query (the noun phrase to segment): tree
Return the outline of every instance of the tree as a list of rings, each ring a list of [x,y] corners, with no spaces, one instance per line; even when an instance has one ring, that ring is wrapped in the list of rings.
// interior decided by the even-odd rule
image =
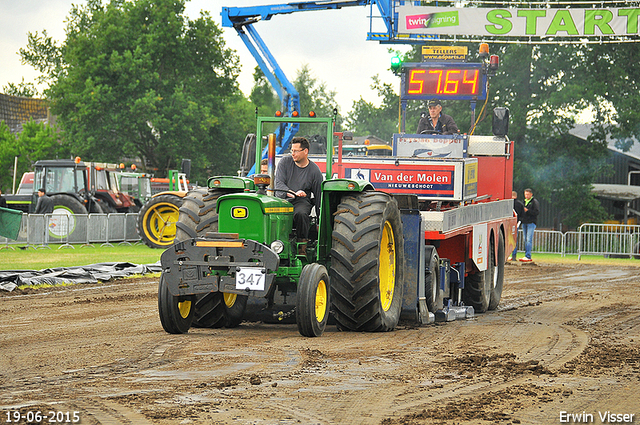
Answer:
[[[225,47],[221,30],[205,12],[195,21],[184,18],[184,0],[138,0],[132,1],[112,0],[103,6],[101,0],[89,0],[85,7],[73,6],[69,16],[65,40],[60,47],[47,36],[30,36],[28,48],[21,52],[24,61],[48,74],[52,85],[46,92],[52,102],[52,112],[56,115],[74,155],[81,155],[89,160],[118,161],[124,157],[140,157],[148,167],[161,175],[178,166],[182,158],[192,158],[192,178],[204,180],[209,173],[220,174],[234,173],[242,141],[252,114],[236,83],[240,61],[233,51]]]
[[[281,103],[277,95],[274,91],[264,74],[258,66],[256,66],[253,73],[254,83],[250,96],[250,100],[258,109],[258,114],[262,116],[270,116],[277,110],[281,110]]]
[[[23,77],[21,83],[15,84],[9,82],[7,86],[3,86],[2,90],[4,94],[15,96],[28,97],[30,98],[38,96],[39,94],[35,84],[31,83],[26,83]]]
[[[353,131],[355,136],[361,136],[374,135],[385,140],[391,140],[392,134],[398,132],[398,106],[399,98],[391,84],[381,83],[377,74],[372,79],[371,89],[376,91],[381,101],[381,105],[377,107],[372,103],[364,100],[362,97],[357,101],[353,102],[352,110],[349,113],[346,120],[346,126],[349,130]]]
[[[65,146],[60,144],[56,130],[48,125],[30,121],[23,124],[23,131],[17,136],[12,133],[7,125],[2,121],[0,127],[0,168],[4,170],[12,170],[8,173],[0,173],[0,187],[6,191],[13,186],[13,177],[15,158],[18,158],[16,173],[18,180],[26,171],[32,171],[37,160],[68,157],[68,151]]]

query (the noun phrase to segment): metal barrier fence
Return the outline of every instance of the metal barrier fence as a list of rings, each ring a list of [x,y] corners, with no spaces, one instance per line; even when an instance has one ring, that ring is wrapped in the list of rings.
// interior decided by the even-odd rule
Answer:
[[[580,226],[578,230],[563,233],[559,231],[536,229],[534,233],[532,252],[560,254],[564,256],[569,254],[578,255],[578,260],[583,255],[599,255],[632,258],[640,258],[640,226],[635,225],[596,224],[587,223]],[[520,252],[524,251],[524,241],[522,229],[518,233],[517,247]]]
[[[0,238],[0,249],[11,248],[18,244],[33,248],[48,248],[50,244],[60,244],[59,248],[74,248],[74,244],[83,247],[91,247],[97,244],[104,246],[113,246],[113,243],[124,244],[139,243],[140,239],[136,229],[138,213],[116,214],[100,214],[78,215],[52,214],[43,215],[23,214],[18,240]],[[535,229],[532,252],[559,254],[563,256],[569,254],[578,255],[578,260],[583,255],[594,255],[617,256],[631,258],[640,258],[640,225],[592,224],[588,223],[580,226],[577,231],[563,233],[558,231]],[[523,253],[524,249],[523,231],[519,230],[517,243],[518,251]]]
[[[82,247],[93,247],[95,243],[104,246],[111,246],[115,243],[121,245],[141,242],[136,229],[138,213],[114,213],[112,214],[93,214],[83,215],[49,214],[44,215],[28,214],[23,214],[19,234],[16,240],[0,238],[0,249],[6,248],[14,249],[13,245],[23,245],[29,248],[49,248],[49,244],[60,244],[59,248],[74,248],[74,244]]]

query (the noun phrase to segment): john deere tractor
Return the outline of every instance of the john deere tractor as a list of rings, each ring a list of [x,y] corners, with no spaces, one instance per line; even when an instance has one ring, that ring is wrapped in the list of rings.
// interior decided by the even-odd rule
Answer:
[[[401,313],[403,292],[403,239],[401,219],[397,203],[390,195],[376,190],[365,180],[332,179],[333,130],[334,118],[300,117],[265,118],[258,117],[256,139],[262,146],[263,132],[275,131],[268,136],[269,174],[246,177],[211,177],[206,187],[188,193],[180,209],[175,243],[163,252],[161,259],[163,271],[160,279],[158,303],[162,326],[169,333],[186,333],[192,327],[235,327],[244,319],[271,322],[295,322],[302,336],[321,336],[331,313],[341,330],[368,331],[389,331],[397,325]],[[313,237],[304,251],[298,249],[293,221],[293,206],[287,201],[275,196],[274,177],[276,134],[286,125],[299,126],[298,134],[321,134],[327,139],[326,178],[322,186],[321,208],[309,231]],[[256,149],[256,164],[260,163],[261,149]]]

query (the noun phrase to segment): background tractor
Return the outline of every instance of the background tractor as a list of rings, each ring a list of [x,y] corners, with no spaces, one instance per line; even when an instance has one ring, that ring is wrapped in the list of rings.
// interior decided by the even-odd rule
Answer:
[[[162,190],[153,194],[142,207],[138,213],[137,226],[137,231],[142,241],[149,247],[164,249],[171,245],[174,241],[176,234],[176,223],[178,222],[179,210],[183,203],[183,198],[187,195],[188,187],[187,174],[176,170],[169,170],[169,176],[166,180],[168,190]],[[158,183],[156,178],[152,178],[150,183],[152,188]]]

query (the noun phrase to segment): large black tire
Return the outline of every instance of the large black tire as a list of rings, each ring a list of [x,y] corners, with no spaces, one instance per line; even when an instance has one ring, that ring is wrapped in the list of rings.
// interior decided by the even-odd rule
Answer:
[[[404,262],[402,225],[397,202],[388,194],[381,192],[365,192],[343,197],[335,214],[332,238],[330,279],[331,296],[334,316],[339,329],[358,331],[389,331],[395,328],[400,318],[403,290],[403,274]]]
[[[195,296],[173,296],[170,292],[163,276],[161,276],[159,284],[158,295],[158,307],[161,323],[165,331],[172,334],[180,334],[187,333],[192,323],[195,310]]]
[[[296,321],[299,332],[302,336],[309,337],[317,337],[322,335],[328,321],[330,301],[329,294],[329,277],[325,266],[315,263],[305,265],[301,273],[297,289],[296,308]]]
[[[65,209],[74,215],[84,214],[88,214],[87,210],[83,204],[73,196],[61,194],[57,194],[57,195],[50,196],[54,206],[54,210],[62,208]]]
[[[179,209],[183,203],[183,199],[177,195],[167,194],[163,194],[152,198],[145,204],[138,214],[137,227],[138,234],[146,245],[152,248],[165,249],[173,244],[176,234],[176,222],[178,221]]]
[[[493,237],[491,238],[488,259],[487,270],[467,275],[465,282],[465,287],[463,291],[463,301],[465,305],[473,306],[476,313],[485,313],[489,308],[493,283],[494,255],[493,257],[494,245]]]
[[[229,192],[213,189],[199,188],[189,192],[182,200],[183,201],[179,209],[179,214],[176,226],[175,241],[181,241],[194,238],[199,236],[203,236],[208,232],[217,232],[218,228],[217,199],[222,195]]]
[[[217,232],[218,227],[217,200],[220,196],[230,192],[213,189],[200,188],[189,192],[184,198],[182,205],[179,210],[179,217],[176,226],[176,241],[181,241],[205,235],[208,232]],[[194,326],[211,328],[230,327],[237,327],[242,321],[247,302],[248,296],[225,293],[211,293],[197,296],[195,308]]]
[[[425,246],[425,264],[427,269],[425,272],[425,293],[428,310],[433,313],[443,308],[443,293],[440,287],[440,280],[439,257],[435,247],[431,246]]]
[[[504,279],[505,257],[505,245],[504,234],[501,229],[498,235],[498,244],[497,257],[495,260],[491,254],[490,266],[492,266],[492,286],[488,310],[495,310],[498,306],[500,301],[503,288]],[[493,254],[493,251],[490,252]]]
[[[48,234],[50,239],[66,239],[75,232],[76,226],[76,222],[75,215],[87,215],[87,210],[83,204],[73,196],[64,194],[51,195],[54,207],[51,219],[55,223],[57,220],[58,226],[48,226]]]

